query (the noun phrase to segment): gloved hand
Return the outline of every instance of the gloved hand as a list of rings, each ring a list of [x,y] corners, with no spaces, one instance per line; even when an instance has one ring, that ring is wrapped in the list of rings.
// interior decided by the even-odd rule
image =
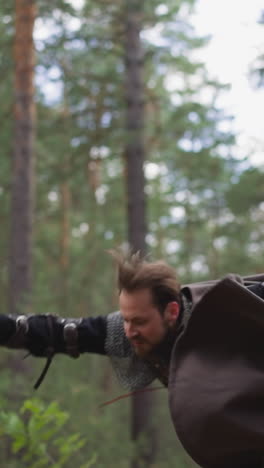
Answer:
[[[55,316],[49,315],[33,315],[28,318],[27,347],[31,354],[35,356],[47,356],[47,352],[49,353],[51,346],[54,352],[65,352],[65,345],[63,335],[63,320],[62,320]]]
[[[13,318],[7,315],[0,315],[0,344],[1,346],[5,346],[11,337],[15,334],[16,330],[16,322],[15,318]]]
[[[0,315],[0,345],[16,349],[28,349],[32,355],[45,357],[51,346],[55,352],[64,352],[65,346],[63,336],[63,324],[61,320],[54,316],[41,315],[21,316],[16,316]]]

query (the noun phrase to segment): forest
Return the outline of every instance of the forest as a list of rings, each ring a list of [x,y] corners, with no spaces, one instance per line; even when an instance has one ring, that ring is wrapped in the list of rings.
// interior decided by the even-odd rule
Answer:
[[[198,36],[190,20],[197,0],[144,0],[52,0],[17,0],[1,3],[0,66],[1,75],[0,240],[0,313],[15,314],[52,314],[64,317],[86,317],[107,314],[117,309],[117,293],[113,262],[108,251],[115,248],[139,250],[153,259],[164,259],[175,268],[182,284],[218,278],[230,272],[246,275],[263,272],[264,234],[264,164],[253,165],[247,152],[240,158],[236,158],[236,135],[232,131],[232,118],[218,103],[230,87],[211,78],[205,64],[195,59],[195,52],[206,46],[210,38]],[[193,468],[197,466],[185,453],[177,439],[169,415],[166,388],[143,397],[144,415],[151,423],[151,429],[141,421],[142,397],[128,397],[105,406],[101,405],[125,393],[118,383],[106,357],[83,354],[77,361],[61,354],[55,357],[39,390],[32,389],[45,364],[43,359],[25,358],[25,352],[0,349],[0,465],[7,468],[75,467],[120,468]],[[263,51],[248,71],[256,77],[256,88],[263,86]]]

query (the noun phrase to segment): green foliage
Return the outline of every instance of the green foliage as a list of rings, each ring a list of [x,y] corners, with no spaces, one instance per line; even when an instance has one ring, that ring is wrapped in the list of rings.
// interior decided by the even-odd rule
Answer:
[[[85,439],[81,437],[79,433],[68,435],[62,434],[62,429],[69,418],[68,414],[60,409],[58,405],[55,401],[47,405],[38,399],[28,399],[23,404],[18,413],[1,411],[0,416],[0,436],[7,436],[11,441],[11,446],[12,454],[20,457],[20,467],[31,468],[38,468],[52,465],[55,468],[61,468],[67,466],[68,461],[86,444]],[[82,464],[80,468],[87,468],[92,466],[96,459],[95,454],[89,462]]]
[[[252,209],[254,210],[257,206],[263,202],[264,184],[264,167],[263,170],[256,168],[249,168],[242,173],[239,178],[237,182],[233,184],[229,191],[228,198],[229,205],[234,213],[239,216],[240,215],[244,215]],[[251,189],[254,187],[254,190]]]

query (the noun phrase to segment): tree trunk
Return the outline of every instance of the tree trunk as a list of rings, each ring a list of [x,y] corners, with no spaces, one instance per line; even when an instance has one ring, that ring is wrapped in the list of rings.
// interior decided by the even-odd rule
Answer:
[[[60,290],[61,304],[61,308],[66,316],[68,312],[68,298],[69,290],[68,292],[69,269],[69,255],[70,233],[70,225],[69,216],[71,201],[71,195],[69,186],[68,181],[64,180],[60,185],[60,192],[61,214],[61,218],[60,225],[61,223],[60,236],[60,268],[61,286]]]
[[[126,78],[125,87],[126,109],[126,148],[125,152],[126,162],[127,189],[128,209],[128,231],[129,241],[133,250],[140,250],[143,255],[146,249],[145,239],[146,233],[146,208],[144,188],[145,184],[144,175],[144,142],[143,138],[144,132],[144,93],[142,73],[143,65],[143,52],[140,40],[140,15],[141,7],[140,2],[131,0],[126,0],[125,35],[125,54]]]
[[[125,89],[126,109],[126,140],[125,157],[127,197],[128,235],[128,240],[132,251],[139,251],[143,256],[146,252],[146,210],[144,169],[144,91],[142,74],[143,70],[143,52],[140,40],[140,29],[142,5],[141,1],[125,0],[125,32],[124,55],[126,75]],[[131,434],[132,440],[136,442],[143,436],[144,443],[136,448],[136,454],[132,462],[132,468],[137,468],[151,465],[154,457],[154,433],[150,423],[153,400],[153,396],[149,393],[132,396]]]
[[[15,80],[14,89],[15,93],[14,112],[14,140],[13,167],[11,189],[11,222],[10,245],[10,261],[9,265],[10,277],[10,313],[17,314],[26,303],[32,287],[32,234],[33,212],[33,191],[34,158],[35,120],[34,87],[33,81],[34,75],[34,54],[33,31],[36,14],[36,6],[34,0],[16,0],[15,6],[16,8],[14,56],[15,62]]]

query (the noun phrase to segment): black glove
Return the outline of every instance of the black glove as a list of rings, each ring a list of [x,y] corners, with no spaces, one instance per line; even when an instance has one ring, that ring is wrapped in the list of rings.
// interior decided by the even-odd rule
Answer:
[[[7,315],[0,315],[0,344],[1,346],[5,346],[12,336],[15,334],[16,330],[16,320],[13,318]]]
[[[65,346],[63,336],[63,321],[54,316],[48,315],[16,316],[0,315],[0,345],[16,349],[28,349],[32,355],[46,357],[52,347],[54,352],[65,352]]]
[[[64,321],[59,318],[55,316],[49,315],[33,315],[28,318],[27,346],[27,348],[32,355],[41,357],[49,355],[52,347],[53,353],[65,352],[65,344],[63,334]]]

